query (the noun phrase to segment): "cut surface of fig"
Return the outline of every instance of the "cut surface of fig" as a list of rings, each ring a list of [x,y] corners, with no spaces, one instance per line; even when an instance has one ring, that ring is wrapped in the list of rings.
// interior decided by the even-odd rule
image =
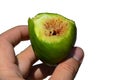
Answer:
[[[67,31],[66,27],[67,29],[67,24],[69,23],[65,22],[64,22],[58,18],[59,19],[51,19],[45,22],[44,27],[45,25],[45,29],[48,31],[45,31],[45,35],[48,36],[61,36],[65,31],[66,29]]]
[[[40,13],[38,14],[34,17],[33,18],[29,18],[28,22],[28,26],[30,35],[30,40],[34,51],[37,57],[45,63],[48,64],[53,64],[51,65],[57,64],[66,58],[69,54],[75,43],[76,39],[76,34],[77,34],[76,30],[76,26],[74,21],[67,18],[59,14],[53,13]]]

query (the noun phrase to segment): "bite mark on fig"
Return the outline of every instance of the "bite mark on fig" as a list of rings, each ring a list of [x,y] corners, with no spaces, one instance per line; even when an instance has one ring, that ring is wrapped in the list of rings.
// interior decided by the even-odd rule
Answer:
[[[45,22],[44,26],[46,30],[45,33],[46,36],[59,36],[63,34],[67,29],[68,22],[67,24],[67,22],[63,22],[62,20],[58,18],[59,19],[50,19]]]

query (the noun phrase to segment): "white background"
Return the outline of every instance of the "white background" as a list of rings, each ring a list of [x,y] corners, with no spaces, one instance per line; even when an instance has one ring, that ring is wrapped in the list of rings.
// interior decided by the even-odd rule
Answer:
[[[85,55],[83,62],[75,79],[76,80],[120,80],[120,31],[120,1],[118,0],[1,0],[0,3],[0,33],[1,33],[17,25],[26,24],[27,26],[27,23],[28,17],[32,17],[38,13],[41,12],[52,12],[61,14],[69,18],[74,20],[76,23],[78,31],[77,40],[75,45],[78,46],[82,47],[84,49]],[[30,45],[30,41],[26,41],[19,44],[15,49],[16,54],[18,53],[29,45]]]

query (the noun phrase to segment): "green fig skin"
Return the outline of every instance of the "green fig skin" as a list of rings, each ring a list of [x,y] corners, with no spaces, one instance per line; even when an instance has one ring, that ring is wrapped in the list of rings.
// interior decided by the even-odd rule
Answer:
[[[70,52],[74,45],[76,41],[77,30],[76,27],[75,22],[71,20],[66,18],[61,15],[54,13],[40,13],[35,16],[36,17],[30,18],[28,20],[28,27],[30,39],[32,47],[36,56],[44,63],[51,65],[55,65],[59,63],[65,59],[70,53]],[[63,34],[58,36],[57,35],[49,36],[46,37],[44,34],[44,30],[42,30],[44,27],[44,25],[41,25],[46,21],[50,19],[48,18],[52,19],[57,18],[61,18],[61,20],[66,21],[68,24],[68,28],[65,33],[64,31]]]

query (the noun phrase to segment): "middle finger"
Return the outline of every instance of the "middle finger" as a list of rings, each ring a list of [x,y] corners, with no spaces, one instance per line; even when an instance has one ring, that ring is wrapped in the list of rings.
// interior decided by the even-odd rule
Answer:
[[[33,64],[38,60],[35,55],[31,46],[28,47],[23,51],[19,54],[17,56],[18,64],[19,68],[22,73],[22,74],[25,78],[29,72],[30,69]]]

